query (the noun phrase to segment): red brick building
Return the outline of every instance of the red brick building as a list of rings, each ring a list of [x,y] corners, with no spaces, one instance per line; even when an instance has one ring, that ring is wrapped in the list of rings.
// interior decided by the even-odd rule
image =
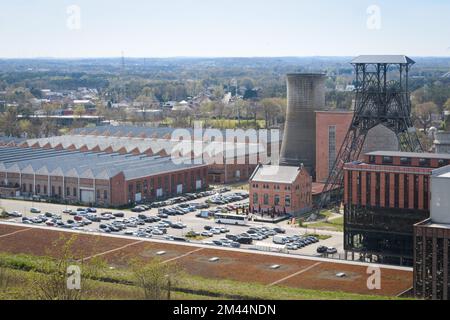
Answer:
[[[317,111],[316,114],[316,182],[325,183],[328,177],[329,173],[333,166],[337,156],[344,141],[353,118],[353,111]]]
[[[344,164],[344,204],[345,208],[344,245],[346,251],[355,252],[365,256],[370,260],[387,263],[412,265],[413,251],[413,225],[428,218],[430,205],[430,177],[433,169],[448,165],[450,160],[450,155],[446,154],[411,153],[399,152],[380,151],[364,154],[364,161]]]
[[[208,165],[189,162],[177,164],[170,157],[123,155],[112,153],[94,153],[51,149],[6,147],[0,147],[0,195],[7,197],[36,197],[70,203],[80,203],[105,206],[121,206],[136,203],[153,201],[206,188],[208,184]]]
[[[289,214],[298,215],[307,212],[311,210],[312,200],[312,179],[308,172],[302,167],[259,165],[253,174],[250,179],[250,212],[256,212]]]

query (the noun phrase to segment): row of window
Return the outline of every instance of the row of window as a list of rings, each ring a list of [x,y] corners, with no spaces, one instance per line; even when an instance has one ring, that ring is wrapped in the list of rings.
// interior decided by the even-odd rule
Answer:
[[[172,186],[176,185],[176,176],[178,182],[183,181],[177,184],[183,184],[183,186],[187,185],[189,180],[188,176],[188,172],[183,173],[185,174],[172,175],[170,176],[165,174],[164,179],[162,177],[152,178],[136,182],[137,183],[130,182],[128,185],[129,193],[137,192],[135,193],[140,193],[149,194],[149,190],[152,195],[156,188],[162,188],[168,190],[171,181]],[[193,172],[190,176],[190,182],[193,189],[195,186],[195,180],[201,180],[201,172],[199,169],[196,173],[196,176]]]
[[[291,199],[290,195],[286,195],[284,200],[285,204],[285,207],[290,207],[291,205]],[[263,204],[265,205],[269,205],[269,196],[268,194],[264,194],[263,197]],[[280,204],[280,197],[279,195],[275,195],[274,198],[274,206],[279,206]],[[259,197],[257,193],[254,193],[253,196],[253,204],[256,205],[259,203]]]
[[[270,185],[264,184],[262,185],[262,189],[270,190]],[[273,188],[275,190],[281,190],[282,188],[281,189],[280,185],[274,185]],[[284,190],[286,191],[290,191],[291,190],[291,186],[284,186]],[[259,184],[253,183],[252,186],[254,188],[259,188]],[[296,190],[299,190],[300,188],[300,186],[298,184],[296,187]]]
[[[357,192],[356,197],[356,204],[362,204],[362,176],[366,174],[366,204],[369,205],[374,201],[376,207],[380,207],[382,197],[384,197],[384,207],[391,207],[391,196],[394,203],[393,208],[400,208],[400,174],[388,173],[375,173],[375,181],[372,181],[372,174],[369,172],[351,172],[348,176],[348,191],[350,189],[348,202],[352,204],[353,198],[353,182],[352,175],[356,175]],[[423,193],[419,195],[420,181],[420,175],[413,175],[413,181],[410,182],[410,175],[402,175],[404,180],[403,185],[403,208],[409,208],[411,204],[414,209],[420,209],[429,210],[429,176],[423,176]],[[382,174],[384,177],[384,194],[381,194],[381,182]],[[375,184],[375,199],[372,198],[372,192],[373,184]],[[411,190],[413,193],[413,204],[409,203]],[[391,175],[393,175],[394,180],[394,184],[391,189]],[[419,208],[419,200],[422,200],[423,208]],[[412,183],[412,188],[409,187]]]
[[[22,188],[22,192],[27,192],[32,193],[41,194],[41,190],[43,195],[48,195],[48,190],[47,185],[43,185],[42,189],[40,184],[37,184],[35,190],[33,190],[33,184],[29,184],[27,190],[27,185],[23,183]],[[51,188],[51,196],[55,196],[62,197],[62,187],[58,185],[57,190],[54,185]],[[70,187],[66,187],[65,194],[66,197],[70,196],[77,197],[78,191],[77,193],[77,188],[74,187],[72,190]],[[103,199],[107,200],[108,196],[108,191],[104,189],[103,194]],[[97,199],[101,199],[101,190],[97,190]]]
[[[419,162],[419,166],[426,167],[430,167],[431,165],[431,159],[427,158],[420,158],[418,162]],[[412,158],[408,157],[401,157],[400,159],[400,163],[401,165],[410,166],[412,163]],[[393,164],[394,162],[394,157],[390,156],[383,156],[382,159],[382,164]],[[438,165],[441,166],[445,166],[449,164],[450,163],[448,159],[439,159],[438,161]],[[376,162],[376,156],[372,155],[368,157],[371,164],[375,164]]]

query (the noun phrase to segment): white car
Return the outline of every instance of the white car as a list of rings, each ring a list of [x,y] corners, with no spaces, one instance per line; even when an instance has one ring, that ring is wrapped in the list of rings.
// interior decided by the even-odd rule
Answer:
[[[31,213],[41,213],[41,210],[37,208],[32,207],[30,210]]]
[[[337,249],[333,247],[328,247],[327,250],[327,254],[335,254],[337,253]]]
[[[216,235],[221,234],[221,230],[217,228],[214,228],[209,231]]]
[[[201,233],[201,236],[204,237],[212,237],[215,235],[211,232],[205,231]]]
[[[9,216],[16,217],[22,217],[22,213],[21,213],[17,211],[13,211],[9,213]]]
[[[164,235],[164,232],[158,229],[154,229],[151,233],[152,235],[156,235],[160,236]]]

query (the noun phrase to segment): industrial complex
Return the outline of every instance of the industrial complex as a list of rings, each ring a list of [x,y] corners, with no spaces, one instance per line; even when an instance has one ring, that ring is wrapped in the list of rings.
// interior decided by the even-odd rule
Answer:
[[[0,147],[0,177],[1,181],[0,190],[2,196],[11,197],[35,196],[66,202],[92,204],[107,206],[120,206],[129,205],[136,202],[151,201],[161,198],[207,188],[207,165],[184,164],[178,165],[174,164],[170,157],[125,155],[115,154],[44,149],[9,147]]]
[[[219,215],[230,210],[237,212],[233,217],[225,215],[236,227],[258,217],[263,222],[265,216],[274,223],[296,217],[309,222],[315,220],[324,208],[334,207],[337,215],[344,213],[342,238],[344,259],[414,268],[414,292],[417,297],[428,299],[449,299],[450,237],[450,153],[425,153],[412,123],[408,81],[410,69],[415,62],[406,56],[361,56],[352,61],[355,71],[355,104],[353,110],[327,110],[325,100],[326,75],[319,73],[292,73],[287,75],[287,109],[285,126],[281,136],[271,130],[253,139],[243,130],[239,131],[228,144],[224,130],[212,129],[197,132],[192,128],[155,128],[107,125],[73,130],[66,135],[35,139],[4,139],[0,141],[0,197],[55,202],[62,204],[80,204],[103,207],[128,208],[204,190],[213,185],[248,182],[248,202],[218,208],[213,214]],[[438,151],[447,152],[444,136],[438,136],[435,143]],[[217,193],[208,202],[226,206],[229,202]],[[176,130],[184,130],[189,138],[178,137]],[[210,212],[202,212],[195,218],[210,218]],[[250,230],[245,239],[255,240]],[[243,195],[234,194],[235,199],[243,200]],[[170,213],[172,209],[163,208],[162,213]],[[195,149],[193,145],[201,146],[200,153]],[[271,158],[280,152],[279,159]]]

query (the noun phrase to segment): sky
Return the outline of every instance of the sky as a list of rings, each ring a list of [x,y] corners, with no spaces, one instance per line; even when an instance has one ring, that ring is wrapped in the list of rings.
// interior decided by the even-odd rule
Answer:
[[[119,0],[6,0],[0,2],[0,58],[28,58],[49,57],[60,58],[119,57],[123,54],[127,57],[178,57],[182,56],[211,57],[353,56],[361,54],[404,54],[412,56],[450,56],[450,0],[444,0],[292,0]]]

